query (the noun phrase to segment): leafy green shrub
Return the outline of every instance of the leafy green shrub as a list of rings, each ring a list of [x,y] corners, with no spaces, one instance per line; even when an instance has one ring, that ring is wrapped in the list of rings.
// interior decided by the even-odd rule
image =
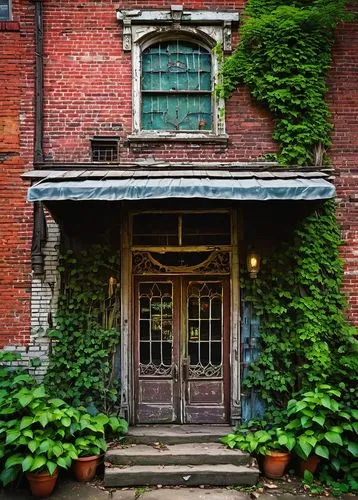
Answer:
[[[14,480],[22,472],[34,472],[47,471],[52,475],[57,467],[68,468],[71,464],[73,458],[78,458],[74,445],[70,441],[70,434],[69,430],[76,417],[75,410],[61,400],[48,398],[43,385],[34,388],[30,389],[24,387],[6,395],[0,396],[0,454],[4,462],[0,477],[0,481],[5,485]]]
[[[253,421],[244,426],[239,427],[236,432],[229,434],[220,440],[230,448],[237,448],[255,455],[265,455],[268,451],[273,449],[293,451],[302,459],[306,459],[314,453],[323,459],[323,464],[320,479],[331,487],[342,492],[353,491],[358,491],[358,446],[357,442],[358,428],[358,409],[351,408],[342,399],[342,391],[323,383],[310,391],[298,393],[296,398],[289,401],[286,409],[275,415],[277,419],[271,422],[267,420]],[[309,480],[307,473],[304,480]]]
[[[91,415],[83,408],[74,408],[60,399],[51,397],[47,394],[44,385],[37,385],[33,378],[17,370],[13,370],[9,367],[2,367],[0,371],[0,435],[0,484],[5,485],[13,481],[23,472],[34,472],[47,471],[52,475],[57,467],[68,469],[71,464],[72,460],[89,453],[84,450],[87,446],[90,453],[97,452],[101,453],[107,449],[106,438],[118,438],[127,432],[127,423],[122,419],[115,417],[109,417],[103,414]],[[11,361],[10,357],[0,354],[2,360]],[[7,381],[5,386],[5,375],[7,375]]]
[[[351,482],[351,487],[354,484],[352,480],[358,481],[358,446],[357,442],[358,430],[358,409],[349,408],[342,399],[342,392],[328,385],[320,385],[313,390],[299,394],[297,398],[288,402],[287,411],[289,420],[285,428],[295,434],[297,441],[294,451],[304,460],[314,453],[324,459],[322,478],[326,483],[333,479],[343,479]],[[355,484],[358,490],[358,483]]]
[[[80,457],[84,456],[99,455],[106,451],[107,447],[106,439],[110,436],[114,437],[117,439],[128,431],[128,424],[124,419],[120,419],[116,417],[109,417],[103,414],[99,414],[92,416],[87,413],[78,411],[80,417],[72,427],[72,435],[77,453]]]
[[[31,377],[26,369],[22,367],[12,366],[11,363],[21,361],[21,354],[4,351],[0,351],[0,398],[9,391],[17,390],[23,387],[30,388],[36,386],[36,381]]]
[[[296,443],[296,440],[293,433],[283,428],[275,428],[277,427],[266,430],[262,429],[251,432],[244,432],[240,429],[237,433],[231,433],[221,439],[221,442],[231,448],[238,448],[255,456],[260,455],[266,455],[270,450],[283,451],[292,451]]]
[[[301,458],[307,459],[312,453],[329,460],[334,470],[339,471],[342,465],[342,453],[352,460],[358,457],[358,446],[357,442],[358,428],[358,410],[347,408],[341,401],[341,391],[328,385],[320,385],[313,390],[299,394],[297,399],[293,399],[288,402],[287,413],[289,421],[285,428],[294,432],[298,441],[294,449]]]

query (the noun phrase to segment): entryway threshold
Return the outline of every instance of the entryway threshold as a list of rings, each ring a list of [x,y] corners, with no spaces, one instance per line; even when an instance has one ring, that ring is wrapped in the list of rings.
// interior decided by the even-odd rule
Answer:
[[[126,437],[129,442],[134,443],[150,444],[156,442],[167,444],[194,443],[218,442],[220,438],[231,432],[234,429],[230,425],[212,424],[199,425],[195,424],[191,425],[187,424],[180,425],[176,424],[145,424],[130,427]]]

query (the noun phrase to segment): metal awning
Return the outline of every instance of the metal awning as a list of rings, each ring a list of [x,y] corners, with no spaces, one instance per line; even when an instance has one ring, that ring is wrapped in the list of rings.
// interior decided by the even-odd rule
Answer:
[[[150,170],[80,171],[41,171],[25,174],[26,177],[39,180],[28,189],[28,201],[89,200],[116,201],[121,200],[139,200],[181,198],[201,198],[223,200],[255,200],[259,201],[276,200],[315,200],[331,198],[335,196],[335,187],[327,180],[328,176],[324,172],[270,171],[232,171],[219,169],[215,170],[154,170]]]

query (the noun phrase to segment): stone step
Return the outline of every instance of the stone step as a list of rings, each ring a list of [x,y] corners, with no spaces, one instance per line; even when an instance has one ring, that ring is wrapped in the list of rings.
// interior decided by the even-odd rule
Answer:
[[[228,425],[162,425],[140,425],[130,428],[125,440],[130,443],[143,444],[151,444],[157,442],[168,444],[193,443],[197,443],[218,442],[221,437],[231,432],[233,428]]]
[[[127,447],[116,448],[108,451],[106,455],[106,462],[116,465],[187,465],[220,464],[248,465],[251,461],[250,455],[239,450],[235,450],[229,449],[219,443],[181,443],[183,444],[165,445],[159,445],[155,447],[148,445],[131,445]]]
[[[256,467],[251,467],[228,464],[220,464],[212,465],[169,465],[165,466],[157,465],[139,465],[122,468],[118,467],[106,467],[104,478],[104,487],[150,486],[159,484],[165,486],[173,485],[190,486],[208,485],[213,486],[248,485],[254,485],[258,480],[259,472]]]

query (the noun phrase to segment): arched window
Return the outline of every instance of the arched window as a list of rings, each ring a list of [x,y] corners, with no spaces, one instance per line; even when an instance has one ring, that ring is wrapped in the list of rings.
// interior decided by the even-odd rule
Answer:
[[[213,88],[212,67],[212,57],[211,52],[199,44],[180,40],[170,40],[159,42],[149,46],[142,52],[141,77],[141,130],[193,131],[198,130],[207,131],[212,130],[212,92]]]

